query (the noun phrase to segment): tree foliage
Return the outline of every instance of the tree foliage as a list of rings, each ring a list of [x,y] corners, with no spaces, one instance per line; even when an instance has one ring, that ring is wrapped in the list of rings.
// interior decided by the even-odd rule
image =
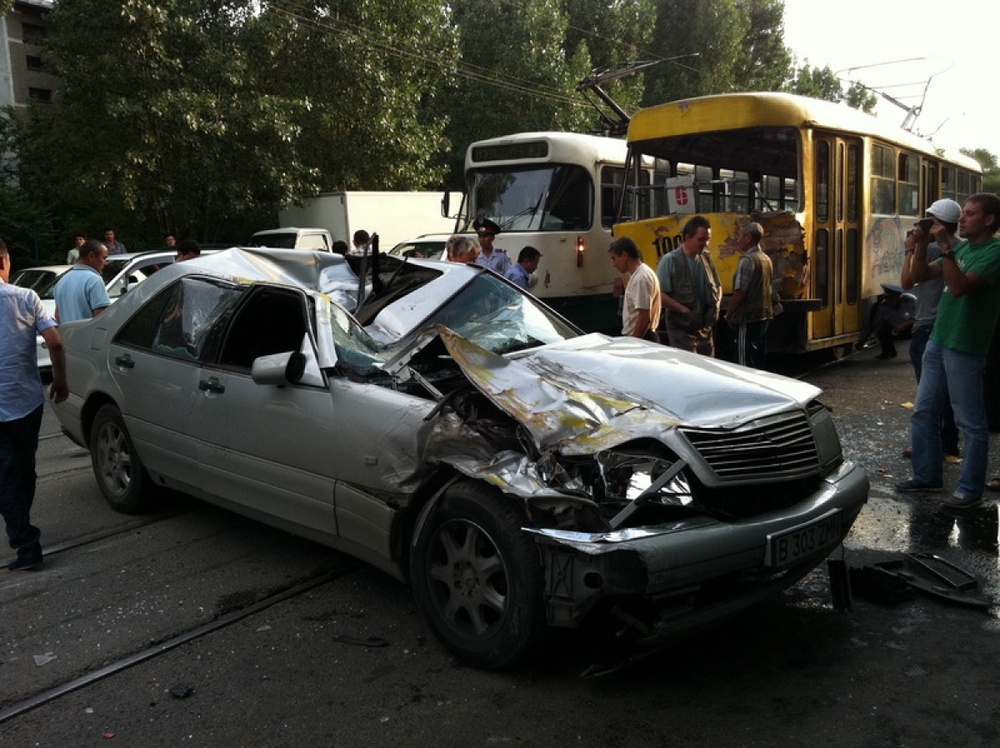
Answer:
[[[649,73],[644,99],[646,106],[696,96],[737,91],[777,90],[789,76],[791,56],[783,41],[783,3],[778,0],[658,0],[656,22],[652,38],[655,55],[669,61]]]

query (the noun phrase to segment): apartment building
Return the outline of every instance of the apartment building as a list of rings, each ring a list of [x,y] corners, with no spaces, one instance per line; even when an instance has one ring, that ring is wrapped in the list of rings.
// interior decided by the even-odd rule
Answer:
[[[59,79],[47,72],[42,45],[47,32],[46,16],[53,6],[52,0],[16,0],[12,10],[0,22],[0,106],[13,106],[15,110],[26,110],[29,102],[34,101],[44,104],[54,104]]]

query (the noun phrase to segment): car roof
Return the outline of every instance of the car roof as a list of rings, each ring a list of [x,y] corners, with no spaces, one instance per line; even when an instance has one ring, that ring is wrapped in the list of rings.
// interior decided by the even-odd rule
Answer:
[[[11,276],[15,276],[19,273],[33,271],[45,271],[57,273],[61,273],[70,269],[73,265],[64,264],[59,265],[47,265],[27,267],[18,269],[13,272]]]

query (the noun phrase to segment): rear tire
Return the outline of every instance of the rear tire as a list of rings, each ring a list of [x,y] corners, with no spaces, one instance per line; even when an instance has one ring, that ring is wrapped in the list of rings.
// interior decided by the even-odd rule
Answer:
[[[128,432],[120,412],[116,406],[108,404],[101,407],[96,414],[91,430],[90,447],[93,471],[99,487],[107,502],[117,511],[128,514],[138,513],[148,506],[147,490],[150,486],[150,481]]]
[[[417,606],[425,622],[444,646],[462,661],[481,668],[498,669],[512,665],[531,650],[545,631],[542,569],[537,546],[531,536],[521,530],[527,521],[516,501],[483,484],[468,482],[453,486],[427,518],[410,551],[411,581]]]

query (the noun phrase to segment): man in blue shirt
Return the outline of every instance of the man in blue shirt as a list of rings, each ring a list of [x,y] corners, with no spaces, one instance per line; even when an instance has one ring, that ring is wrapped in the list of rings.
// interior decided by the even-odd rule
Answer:
[[[38,372],[36,336],[41,334],[51,354],[52,368],[51,396],[55,402],[62,402],[68,395],[65,374],[65,356],[55,321],[46,313],[37,292],[9,284],[11,261],[6,244],[0,239],[0,392],[4,393],[0,401],[0,506],[11,548],[15,549],[18,557],[6,566],[13,571],[39,568],[42,563],[40,531],[30,523],[30,510],[33,503],[36,482],[35,459],[44,401],[44,393]]]
[[[53,289],[53,296],[56,302],[56,320],[61,323],[91,318],[98,315],[111,303],[101,271],[107,263],[108,249],[97,240],[87,240],[80,249],[80,257],[76,264],[58,280]]]
[[[525,290],[528,290],[531,275],[536,271],[542,254],[536,248],[529,246],[525,246],[519,254],[517,263],[508,270],[506,274],[506,278]]]

